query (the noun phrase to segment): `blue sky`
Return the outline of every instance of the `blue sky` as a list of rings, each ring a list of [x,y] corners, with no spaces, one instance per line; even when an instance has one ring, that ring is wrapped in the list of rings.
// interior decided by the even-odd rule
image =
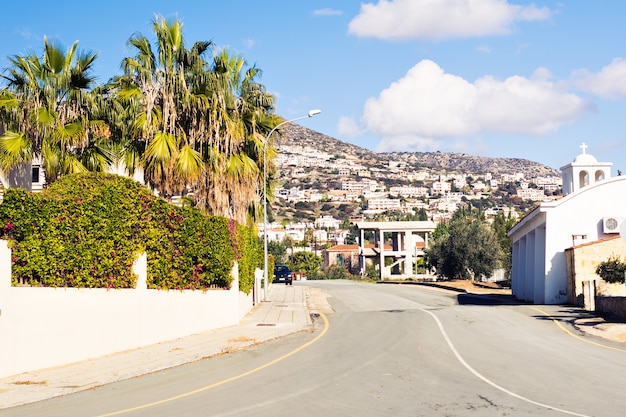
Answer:
[[[96,72],[102,84],[118,72],[121,59],[132,54],[125,45],[131,35],[138,31],[152,39],[151,22],[155,15],[182,19],[186,46],[201,40],[212,40],[218,48],[227,48],[263,71],[261,81],[277,99],[277,113],[286,118],[297,118],[312,109],[322,109],[322,114],[297,122],[327,135],[375,151],[425,151],[462,152],[480,156],[525,158],[557,169],[573,160],[586,142],[588,152],[602,162],[613,162],[613,175],[626,171],[626,5],[623,0],[584,1],[460,0],[314,0],[170,1],[150,0],[91,2],[59,0],[55,2],[9,3],[2,5],[3,23],[0,27],[0,69],[8,66],[7,56],[41,52],[44,36],[69,48],[77,39],[80,49],[98,51]]]

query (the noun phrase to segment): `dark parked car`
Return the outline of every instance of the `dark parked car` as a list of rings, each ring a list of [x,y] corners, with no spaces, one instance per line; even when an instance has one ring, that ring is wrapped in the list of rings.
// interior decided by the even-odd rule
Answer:
[[[273,282],[283,282],[287,285],[292,285],[292,274],[290,270],[287,266],[283,265],[275,265]]]

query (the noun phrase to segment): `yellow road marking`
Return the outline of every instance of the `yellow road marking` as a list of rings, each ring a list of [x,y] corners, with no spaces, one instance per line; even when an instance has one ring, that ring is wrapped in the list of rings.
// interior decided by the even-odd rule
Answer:
[[[206,386],[184,393],[161,400],[114,412],[100,415],[97,417],[105,417],[119,415],[163,404],[194,395],[242,378],[267,368],[297,353],[313,344],[323,337],[328,330],[329,326],[329,322],[327,318],[323,313],[318,313],[324,322],[324,327],[320,334],[313,339],[286,354],[258,367],[240,374]]]
[[[608,349],[622,352],[626,352],[626,350],[606,345],[596,342],[587,339],[573,333],[564,326],[550,314],[541,310],[541,309],[534,307],[528,307],[537,311],[546,317],[550,319],[562,330],[569,335],[575,338],[594,345]]]

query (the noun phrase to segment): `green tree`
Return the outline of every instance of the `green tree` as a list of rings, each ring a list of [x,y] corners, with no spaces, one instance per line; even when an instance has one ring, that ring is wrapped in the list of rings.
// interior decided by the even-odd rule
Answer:
[[[90,91],[95,79],[92,70],[97,53],[78,51],[78,41],[65,51],[60,44],[51,43],[45,36],[42,58],[33,53],[25,56],[13,56],[9,58],[11,66],[2,77],[7,84],[0,92],[0,116],[6,130],[0,137],[0,168],[7,172],[18,165],[38,160],[42,161],[47,185],[52,183],[62,175],[88,171],[103,171],[110,161],[109,130],[99,116],[103,109],[102,102]]]
[[[359,234],[358,226],[355,224],[349,223],[348,232],[345,239],[345,244],[356,244]]]
[[[434,233],[433,243],[426,253],[430,265],[435,266],[439,275],[449,279],[467,279],[474,280],[483,276],[489,277],[497,267],[501,258],[499,242],[493,230],[486,224],[472,217],[454,216],[448,225],[439,229],[438,233]]]
[[[512,265],[512,241],[507,235],[508,230],[512,228],[516,223],[516,219],[509,214],[505,216],[503,213],[499,213],[493,220],[492,227],[497,237],[500,246],[501,256],[501,265],[504,269],[506,273],[506,276],[510,276]]]
[[[282,264],[286,262],[287,245],[285,241],[281,241],[269,240],[268,243],[268,253],[273,256],[276,264]]]
[[[301,251],[303,252],[297,252],[290,256],[289,260],[289,264],[293,272],[294,271],[305,271],[307,274],[307,276],[316,276],[320,269],[322,263],[322,259],[318,256],[311,252]]]
[[[425,221],[429,220],[427,211],[422,207],[417,211],[418,221]]]

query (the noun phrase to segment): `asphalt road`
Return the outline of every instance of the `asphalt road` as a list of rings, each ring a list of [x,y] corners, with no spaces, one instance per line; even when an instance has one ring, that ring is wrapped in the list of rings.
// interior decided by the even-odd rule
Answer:
[[[387,416],[624,416],[626,411],[626,346],[576,332],[567,322],[578,313],[574,308],[559,306],[501,305],[492,298],[468,295],[415,286],[359,284],[347,281],[314,281],[305,284],[323,289],[334,312],[319,316],[315,332],[301,332],[242,351],[76,394],[6,410],[13,416],[264,416],[280,417]]]

